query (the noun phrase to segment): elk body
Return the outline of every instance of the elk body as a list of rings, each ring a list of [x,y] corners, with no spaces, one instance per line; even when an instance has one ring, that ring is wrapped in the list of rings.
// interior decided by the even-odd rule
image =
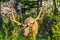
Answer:
[[[35,38],[38,31],[38,23],[34,18],[30,17],[26,19],[24,23],[24,24],[28,26],[24,29],[24,34],[26,37],[29,36],[27,37],[31,36]]]

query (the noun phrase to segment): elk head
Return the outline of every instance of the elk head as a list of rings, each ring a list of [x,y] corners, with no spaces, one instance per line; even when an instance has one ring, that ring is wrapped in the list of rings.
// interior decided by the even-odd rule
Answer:
[[[24,34],[26,37],[31,35],[30,32],[31,34],[32,32],[32,36],[36,36],[36,35],[38,31],[38,23],[37,22],[34,18],[30,17],[26,19],[25,18],[24,24],[27,25],[24,30]]]

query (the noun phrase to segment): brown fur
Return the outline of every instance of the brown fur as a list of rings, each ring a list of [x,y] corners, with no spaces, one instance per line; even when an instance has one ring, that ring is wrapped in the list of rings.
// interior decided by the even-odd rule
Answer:
[[[24,29],[24,34],[26,37],[29,36],[33,36],[35,38],[38,31],[38,24],[36,20],[34,18],[30,17],[26,19],[24,23],[24,24],[28,25],[28,27]],[[34,23],[34,24],[31,23],[35,22]],[[31,25],[31,30],[30,28]],[[33,35],[30,35],[31,34]]]

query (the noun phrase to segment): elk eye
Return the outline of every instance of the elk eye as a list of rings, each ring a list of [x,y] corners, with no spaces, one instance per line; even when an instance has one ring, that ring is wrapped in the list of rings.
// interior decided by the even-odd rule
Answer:
[[[27,28],[29,26],[27,25],[25,28]]]

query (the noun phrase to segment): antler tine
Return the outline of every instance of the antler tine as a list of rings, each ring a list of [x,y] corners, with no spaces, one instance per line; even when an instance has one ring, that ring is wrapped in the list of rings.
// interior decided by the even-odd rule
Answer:
[[[14,15],[12,11],[12,20],[10,20],[14,22],[18,25],[21,25],[21,23],[17,21],[16,20]]]
[[[42,7],[39,8],[41,9],[37,17],[36,16],[36,20],[41,19],[39,18],[41,15],[42,11]]]

